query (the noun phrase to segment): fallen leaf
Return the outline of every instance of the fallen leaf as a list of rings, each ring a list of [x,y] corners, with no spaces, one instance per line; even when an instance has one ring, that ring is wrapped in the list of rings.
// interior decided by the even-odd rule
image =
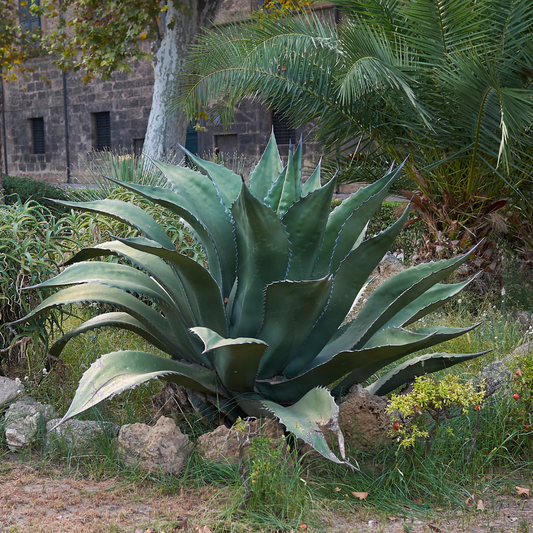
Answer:
[[[428,528],[437,533],[442,533],[442,529],[432,524],[428,524]]]
[[[530,489],[525,488],[516,486],[515,488],[519,497],[527,499],[528,498],[530,498]]]
[[[478,498],[476,506],[477,510],[483,511],[485,510],[483,500],[479,499]]]
[[[470,506],[474,506],[476,502],[475,497],[476,499],[476,495],[474,494],[473,494],[467,498],[465,502],[466,505]]]
[[[341,488],[339,487],[335,487],[335,489],[333,489],[337,492],[340,492],[341,490]]]
[[[365,500],[368,496],[368,492],[352,492],[352,495],[362,501],[363,500]]]
[[[198,533],[212,533],[211,529],[207,526],[197,526],[196,531]]]
[[[299,525],[299,529],[303,531],[307,530],[308,528],[308,526],[304,523],[300,523]]]
[[[389,516],[388,519],[388,520],[392,521],[396,521],[399,520],[398,517],[393,516]]]

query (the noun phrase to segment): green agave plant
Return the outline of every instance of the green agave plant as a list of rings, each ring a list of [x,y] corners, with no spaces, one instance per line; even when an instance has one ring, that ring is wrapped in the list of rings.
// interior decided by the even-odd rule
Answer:
[[[349,197],[331,213],[330,206],[336,179],[321,186],[320,165],[306,182],[302,183],[301,143],[283,168],[273,135],[262,157],[245,184],[240,176],[220,165],[186,154],[199,170],[157,163],[169,182],[169,189],[125,182],[120,184],[164,207],[188,223],[206,251],[208,269],[176,250],[164,230],[141,208],[116,200],[62,203],[68,206],[108,215],[136,227],[144,237],[122,238],[82,250],[69,260],[64,272],[36,287],[66,287],[49,297],[24,318],[31,319],[57,306],[79,302],[102,302],[118,309],[91,319],[56,342],[51,351],[57,356],[71,337],[107,325],[133,330],[171,357],[136,351],[117,351],[103,355],[85,373],[63,422],[111,396],[156,377],[216,396],[222,402],[231,402],[249,416],[275,416],[293,433],[333,462],[346,463],[342,435],[337,424],[338,408],[327,386],[335,385],[334,395],[368,379],[379,370],[412,353],[465,333],[468,329],[441,327],[404,329],[458,293],[467,284],[442,284],[438,283],[466,260],[466,255],[443,261],[416,266],[399,273],[379,287],[352,320],[343,323],[374,269],[406,223],[408,208],[396,223],[376,237],[364,240],[367,223],[386,197],[389,186],[401,170],[401,166]],[[382,395],[423,373],[433,372],[481,354],[436,354],[407,359],[366,388],[372,393]],[[322,429],[328,427],[338,435],[341,460],[328,447]],[[126,263],[87,260],[110,255],[121,257]]]

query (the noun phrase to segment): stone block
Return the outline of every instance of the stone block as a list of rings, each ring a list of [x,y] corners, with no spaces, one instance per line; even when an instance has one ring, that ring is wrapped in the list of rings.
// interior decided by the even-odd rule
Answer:
[[[161,416],[154,427],[143,424],[134,424],[122,426],[118,438],[119,447],[126,464],[138,464],[141,469],[151,472],[158,472],[162,471],[168,474],[178,475],[185,465],[191,447],[188,436],[182,433],[175,423],[173,419]]]
[[[24,388],[20,381],[12,380],[6,377],[0,376],[0,410],[6,406],[11,402],[24,393]]]
[[[47,421],[57,416],[52,406],[40,403],[30,398],[26,398],[12,404],[6,412],[4,419],[5,427],[5,435],[8,446],[10,450],[15,451],[29,447],[44,436]]]

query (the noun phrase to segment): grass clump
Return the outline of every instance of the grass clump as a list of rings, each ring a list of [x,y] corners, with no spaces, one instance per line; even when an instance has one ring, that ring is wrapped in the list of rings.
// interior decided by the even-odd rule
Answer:
[[[24,290],[45,280],[59,272],[61,263],[65,260],[71,250],[79,246],[75,217],[68,215],[57,217],[45,207],[31,200],[23,204],[0,205],[0,260],[2,271],[0,282],[0,361],[7,361],[7,366],[41,366],[46,349],[39,351],[38,345],[45,342],[46,328],[59,319],[58,313],[52,314],[49,319],[44,318],[16,331],[7,324],[21,318],[37,305],[50,293],[39,289],[29,291]],[[27,363],[31,358],[36,360],[32,363]]]

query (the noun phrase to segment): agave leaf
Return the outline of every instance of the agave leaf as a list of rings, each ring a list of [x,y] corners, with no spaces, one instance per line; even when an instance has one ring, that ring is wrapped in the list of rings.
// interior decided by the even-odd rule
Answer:
[[[168,250],[159,246],[156,242],[141,238],[120,239],[123,242],[135,249],[155,255],[167,261],[175,267],[176,273],[181,283],[188,308],[192,311],[194,323],[189,325],[202,324],[223,336],[227,333],[226,317],[223,306],[220,290],[215,281],[204,267],[192,259],[174,250]],[[185,302],[179,302],[181,308]]]
[[[361,288],[366,282],[374,267],[388,250],[403,227],[404,222],[408,214],[407,209],[397,222],[385,231],[373,238],[363,242],[357,249],[353,250],[343,262],[335,274],[331,298],[328,306],[313,328],[298,352],[287,367],[284,373],[287,378],[291,378],[297,375],[315,359],[337,330],[338,326],[346,316]],[[345,346],[340,349],[332,350],[331,355],[351,348],[351,346]]]
[[[386,195],[390,186],[400,170],[396,169],[375,182],[360,189],[345,200],[330,213],[326,227],[325,235],[321,251],[314,269],[314,277],[322,277],[328,273],[335,270],[332,266],[332,262],[338,239],[347,221],[356,210],[360,209],[363,204],[370,202],[363,212],[374,213],[378,209]],[[370,217],[356,216],[351,224],[357,232],[355,221],[363,224],[356,234],[347,232],[342,241],[352,239],[349,247],[343,245],[342,250],[348,254]],[[345,256],[340,258],[340,252],[336,254],[338,264]]]
[[[233,307],[238,286],[238,278],[236,278],[226,304],[226,315],[228,318],[228,322],[231,317],[233,313]]]
[[[287,171],[287,167],[284,167],[278,178],[274,182],[271,188],[270,188],[264,201],[264,204],[270,207],[272,211],[277,212],[279,205],[280,200],[284,185]],[[290,153],[288,157],[291,157]]]
[[[267,396],[275,401],[288,402],[295,400],[312,388],[324,383],[332,384],[344,376],[349,375],[343,382],[343,391],[353,384],[363,382],[376,371],[413,352],[430,347],[441,342],[454,338],[471,329],[467,328],[463,330],[455,328],[451,331],[423,333],[413,332],[399,328],[392,328],[378,332],[374,344],[358,350],[346,350],[333,355],[322,353],[306,368],[296,377],[288,379],[258,380],[257,389]]]
[[[302,188],[302,196],[306,196],[312,192],[318,189],[322,186],[321,181],[321,162],[320,160],[316,168],[309,178],[303,183]]]
[[[174,350],[172,346],[164,343],[165,339],[153,334],[152,331],[135,318],[124,312],[112,312],[99,315],[85,322],[67,333],[63,337],[53,344],[49,351],[52,356],[59,356],[69,340],[81,334],[97,329],[108,326],[113,326],[132,331],[139,335],[158,348],[167,353],[172,353]]]
[[[274,133],[272,132],[267,146],[258,163],[252,171],[250,175],[249,182],[250,191],[255,197],[263,202],[267,195],[273,184],[273,176],[277,178],[283,169],[281,158],[280,158]]]
[[[287,363],[298,349],[322,312],[329,298],[332,285],[331,277],[319,280],[299,281],[295,282],[285,280],[270,284],[265,291],[265,307],[263,324],[257,336],[268,344],[268,349],[262,358],[258,378],[268,378],[282,373]]]
[[[401,310],[433,286],[459,267],[468,257],[471,252],[462,256],[458,256],[448,260],[418,265],[400,272],[385,282],[373,292],[360,312],[352,321],[340,329],[328,345],[328,349],[333,353],[347,349],[355,349],[365,345],[368,340]]]
[[[224,205],[228,208],[234,203],[240,193],[242,182],[241,177],[222,165],[209,161],[204,160],[196,156],[183,147],[181,147],[188,157],[199,169],[203,174],[207,174],[211,179],[215,185]]]
[[[169,310],[173,307],[173,303],[166,292],[144,272],[129,266],[115,263],[99,262],[79,262],[66,268],[63,272],[48,280],[31,288],[61,287],[78,284],[91,283],[106,285],[110,287],[116,287],[122,290],[142,295],[154,299]]]
[[[198,327],[190,329],[201,338],[205,346],[204,354],[214,350],[214,365],[223,384],[228,390],[238,392],[248,392],[254,389],[255,380],[260,361],[268,346],[265,342],[255,338],[247,338],[225,339],[212,330],[202,327]]]
[[[403,327],[411,324],[442,306],[443,304],[463,290],[474,278],[461,283],[453,284],[437,284],[429,289],[424,293],[403,308],[390,320],[386,323],[384,327]]]
[[[382,368],[395,362],[405,355],[408,355],[419,350],[429,348],[437,344],[451,340],[477,327],[480,324],[476,324],[467,328],[445,328],[441,327],[427,328],[427,331],[418,330],[414,333],[424,336],[424,340],[418,346],[414,346],[407,350],[400,356],[396,356],[378,361],[374,361],[353,371],[343,379],[335,390],[347,390],[353,385],[357,383],[361,383],[365,381]],[[384,330],[377,333],[378,337]]]
[[[310,391],[296,403],[289,407],[284,407],[271,401],[263,401],[264,405],[285,425],[287,429],[297,437],[303,440],[324,457],[336,463],[351,465],[345,459],[344,440],[338,425],[338,417],[339,409],[329,392],[322,388],[317,388]],[[343,460],[339,459],[329,448],[322,429],[328,429],[337,435],[340,453]]]
[[[423,355],[407,361],[399,365],[366,388],[370,394],[382,396],[392,391],[398,387],[412,380],[417,376],[423,375],[445,369],[457,364],[488,353],[488,351],[466,354],[455,354],[439,353]]]
[[[294,154],[289,153],[283,186],[278,207],[276,211],[279,218],[282,218],[291,206],[301,198],[301,180],[302,152],[302,142],[301,140]]]
[[[209,179],[204,177],[210,187],[209,194],[201,195],[205,193],[206,184],[197,178],[196,180],[191,179],[188,190],[182,191],[178,194],[171,190],[156,187],[118,182],[123,186],[143,196],[168,209],[184,219],[196,233],[206,252],[210,269],[214,278],[228,295],[234,280],[236,264],[236,253],[230,216],[220,202],[215,189]],[[163,247],[174,251],[175,247],[172,245]],[[179,174],[183,181],[181,173],[175,172],[173,177]],[[202,197],[202,202],[197,201],[198,197]],[[163,172],[164,166],[159,165]],[[170,170],[164,169],[170,174]]]
[[[74,398],[65,416],[61,420],[60,424],[79,414],[102,401],[154,378],[158,377],[207,393],[224,393],[224,389],[213,372],[199,365],[186,363],[145,352],[128,350],[112,352],[104,355],[95,362],[91,366],[82,376]]]
[[[84,302],[97,302],[112,305],[127,312],[142,323],[145,327],[149,328],[164,339],[165,344],[176,346],[170,355],[177,358],[201,362],[210,365],[209,359],[198,352],[194,347],[188,332],[180,322],[176,321],[171,324],[157,311],[144,303],[134,296],[119,289],[98,284],[89,283],[79,286],[69,287],[51,295],[42,302],[25,317],[15,323],[29,320],[47,312],[51,309],[58,306]]]
[[[254,197],[250,192],[247,186],[243,184],[239,197],[231,210],[236,223],[236,233],[239,253],[238,260],[238,283],[236,295],[233,305],[230,326],[230,337],[252,337],[256,335],[262,323],[263,307],[263,295],[264,287],[271,283],[285,278],[289,263],[289,243],[287,234],[283,225],[274,212]]]
[[[165,232],[148,213],[139,207],[133,204],[115,200],[106,199],[87,202],[81,202],[55,201],[59,204],[87,211],[94,212],[110,216],[115,219],[128,224],[136,228],[150,239],[155,241],[168,248],[174,248],[173,244]],[[119,184],[125,185],[124,181]]]
[[[205,225],[215,244],[224,278],[224,297],[228,296],[227,286],[232,284],[235,277],[236,265],[236,249],[231,222],[230,206],[222,204],[218,191],[211,180],[199,173],[187,168],[160,163],[156,163],[171,184],[172,189],[183,201],[182,207],[199,219]],[[201,203],[197,200],[201,198]]]
[[[347,219],[340,230],[336,240],[329,268],[330,271],[336,271],[339,265],[353,248],[356,242],[361,242],[359,237],[365,233],[369,220],[379,208],[388,195],[388,191],[391,182],[389,180],[382,189],[360,204]],[[393,174],[393,181],[403,166],[402,164]]]
[[[99,244],[92,248],[84,248],[65,263],[67,265],[97,257],[113,255],[119,255],[145,271],[161,285],[173,299],[187,329],[197,324],[182,284],[174,269],[170,266],[162,259],[153,254],[140,251],[117,240]]]
[[[320,250],[324,236],[325,225],[330,212],[331,201],[335,188],[335,179],[333,178],[329,183],[305,196],[292,206],[282,219],[288,233],[291,246],[291,261],[288,276],[289,280],[312,279],[312,271]]]

